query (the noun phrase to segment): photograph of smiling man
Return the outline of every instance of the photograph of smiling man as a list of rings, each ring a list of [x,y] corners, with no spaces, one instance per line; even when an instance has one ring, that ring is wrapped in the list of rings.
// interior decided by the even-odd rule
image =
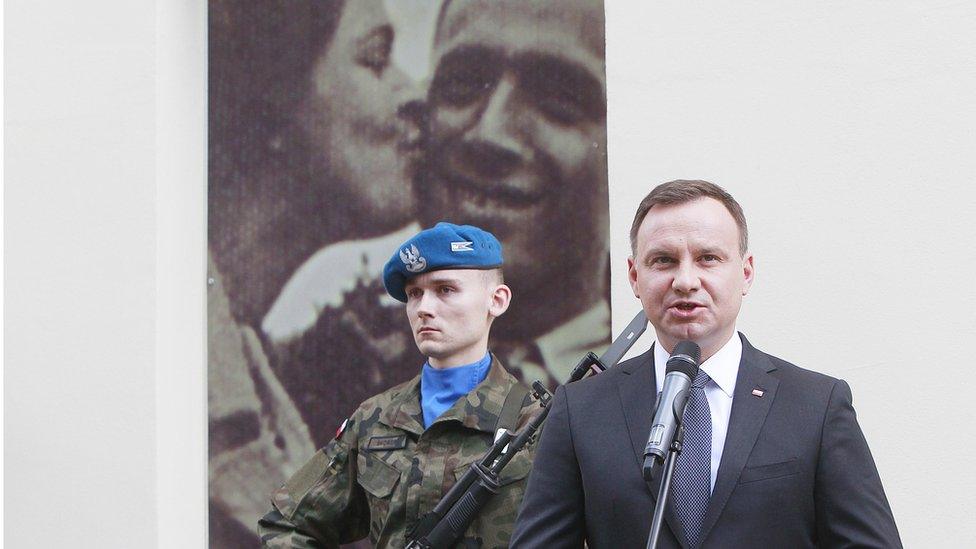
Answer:
[[[846,381],[794,365],[757,349],[737,328],[738,315],[756,277],[756,261],[749,245],[749,232],[742,206],[727,190],[703,180],[675,180],[655,186],[637,206],[630,232],[631,256],[627,259],[630,288],[657,336],[651,349],[595,377],[556,389],[510,546],[514,548],[585,547],[608,548],[651,546],[672,549],[863,547],[901,548],[902,544],[881,479],[853,407],[851,388]],[[658,403],[647,395],[663,391],[671,357],[685,341],[700,345],[700,361],[689,384],[682,422],[683,443],[673,463],[673,477],[660,473],[647,481],[641,468]],[[656,546],[648,541],[661,486],[670,487]]]
[[[257,547],[256,520],[267,511],[268,495],[332,438],[340,424],[365,398],[411,378],[423,359],[403,318],[404,305],[386,294],[380,275],[391,250],[421,229],[442,220],[477,225],[495,234],[506,249],[506,282],[518,296],[492,335],[491,348],[517,379],[561,383],[583,352],[605,348],[610,336],[604,17],[602,0],[490,1],[305,0],[296,2],[209,0],[209,192],[208,355],[210,547]]]

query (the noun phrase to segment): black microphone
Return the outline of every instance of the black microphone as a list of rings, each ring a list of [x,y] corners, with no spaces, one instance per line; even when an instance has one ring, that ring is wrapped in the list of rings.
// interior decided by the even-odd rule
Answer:
[[[689,390],[694,379],[697,375],[701,353],[700,347],[696,343],[689,341],[681,341],[676,345],[672,354],[667,362],[665,378],[655,413],[653,423],[645,449],[643,467],[643,476],[646,481],[651,481],[665,460],[675,436],[686,406]]]

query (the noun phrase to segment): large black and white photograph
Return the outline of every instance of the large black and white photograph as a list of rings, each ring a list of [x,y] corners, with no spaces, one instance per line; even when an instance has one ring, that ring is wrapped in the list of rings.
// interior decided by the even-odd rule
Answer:
[[[90,2],[8,0],[3,3],[2,348],[3,509],[0,544],[11,547],[347,548],[544,547],[614,548],[903,547],[969,548],[976,537],[976,479],[968,458],[976,444],[976,400],[964,388],[976,325],[975,257],[963,248],[975,240],[976,4],[964,2],[736,2],[561,0],[105,0]]]
[[[415,376],[425,361],[415,347],[402,304],[387,295],[380,276],[391,252],[412,235],[441,221],[476,225],[495,234],[505,249],[505,278],[516,294],[504,321],[492,332],[491,349],[518,379],[556,387],[587,351],[601,351],[610,341],[606,93],[603,0],[546,1],[358,0],[249,1],[209,0],[208,354],[210,547],[258,546],[257,521],[269,508],[269,495],[325,443],[364,399]]]

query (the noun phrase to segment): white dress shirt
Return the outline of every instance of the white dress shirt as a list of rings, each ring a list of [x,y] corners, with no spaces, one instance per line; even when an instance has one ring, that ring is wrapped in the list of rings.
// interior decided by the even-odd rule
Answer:
[[[733,335],[720,350],[699,366],[712,379],[705,385],[704,390],[710,409],[712,429],[710,487],[714,489],[717,473],[722,456],[728,428],[735,385],[742,353],[742,343],[737,331],[733,331]],[[662,391],[666,370],[666,365],[669,355],[662,345],[654,344],[654,363],[658,395]]]

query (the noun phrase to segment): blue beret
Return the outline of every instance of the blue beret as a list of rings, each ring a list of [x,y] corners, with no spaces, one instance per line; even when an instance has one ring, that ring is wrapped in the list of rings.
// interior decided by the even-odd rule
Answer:
[[[398,247],[384,267],[383,276],[384,285],[391,296],[400,301],[406,302],[405,284],[408,280],[420,274],[437,270],[454,269],[490,269],[500,267],[503,263],[501,245],[494,235],[477,227],[441,222],[431,228],[422,231]]]

